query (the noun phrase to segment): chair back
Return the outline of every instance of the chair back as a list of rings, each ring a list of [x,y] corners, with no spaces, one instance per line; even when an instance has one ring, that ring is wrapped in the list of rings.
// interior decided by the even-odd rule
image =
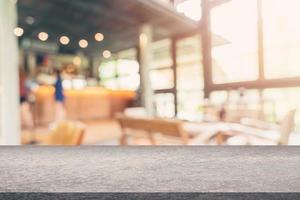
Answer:
[[[280,138],[278,144],[281,145],[288,145],[290,136],[293,131],[294,131],[295,125],[295,121],[296,109],[290,111],[289,112],[283,120],[281,124],[280,131]]]
[[[84,129],[82,125],[78,123],[72,122],[61,122],[63,123],[59,123],[52,133],[51,135],[50,142],[51,145],[81,145],[83,140],[84,134]]]
[[[154,134],[160,134],[164,136],[166,136],[178,138],[182,141],[183,144],[187,144],[189,138],[188,134],[184,131],[183,126],[181,121],[177,120],[172,120],[156,118],[137,118],[129,117],[122,115],[117,117],[118,120],[122,128],[123,132],[123,137],[126,137],[126,134],[125,129],[139,130],[142,131],[147,132],[152,143],[155,146],[156,142],[154,138]]]

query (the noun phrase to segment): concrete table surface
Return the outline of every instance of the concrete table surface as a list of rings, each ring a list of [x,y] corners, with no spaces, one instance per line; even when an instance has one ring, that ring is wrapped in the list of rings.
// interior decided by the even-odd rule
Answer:
[[[0,192],[75,192],[93,192],[97,193],[122,192],[141,192],[145,193],[168,192],[197,192],[204,193],[218,192],[222,193],[239,192],[251,193],[256,192],[300,192],[300,147],[77,147],[73,148],[63,147],[0,147]]]

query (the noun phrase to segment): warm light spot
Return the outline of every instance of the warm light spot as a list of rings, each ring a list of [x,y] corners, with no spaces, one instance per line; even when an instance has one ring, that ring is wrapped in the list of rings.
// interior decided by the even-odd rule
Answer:
[[[105,50],[103,53],[103,57],[106,58],[110,58],[111,56],[111,52],[109,50]]]
[[[79,46],[82,48],[87,48],[88,46],[88,41],[84,39],[83,39],[79,41]]]
[[[65,45],[69,44],[70,40],[67,36],[62,36],[60,39],[60,43],[64,45]]]
[[[38,36],[38,38],[42,41],[47,41],[49,36],[46,32],[40,32]]]
[[[82,62],[80,57],[79,56],[75,56],[77,57],[74,57],[73,62],[74,65],[79,66],[80,66]]]
[[[95,36],[95,40],[100,42],[104,40],[104,35],[101,33],[96,33]]]
[[[14,33],[17,37],[21,37],[24,33],[24,30],[22,28],[18,27],[14,29]]]

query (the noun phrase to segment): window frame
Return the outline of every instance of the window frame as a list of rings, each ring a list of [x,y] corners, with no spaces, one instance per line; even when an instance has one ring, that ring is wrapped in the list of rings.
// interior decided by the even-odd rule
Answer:
[[[201,32],[203,36],[203,59],[205,87],[205,96],[208,98],[211,92],[215,91],[230,90],[235,90],[240,88],[251,89],[259,89],[261,90],[271,88],[280,88],[295,87],[299,87],[300,83],[300,76],[297,76],[289,78],[279,78],[267,79],[265,75],[264,54],[264,23],[262,15],[263,10],[262,5],[262,0],[257,0],[258,12],[258,20],[257,24],[258,30],[258,67],[259,75],[258,80],[250,81],[231,82],[225,83],[217,84],[213,82],[212,63],[212,57],[211,53],[212,49],[212,43],[211,38],[212,38],[210,17],[211,13],[211,9],[224,3],[231,2],[227,0],[217,0],[210,2],[207,0],[203,0],[202,5],[202,14],[203,12],[202,21]]]

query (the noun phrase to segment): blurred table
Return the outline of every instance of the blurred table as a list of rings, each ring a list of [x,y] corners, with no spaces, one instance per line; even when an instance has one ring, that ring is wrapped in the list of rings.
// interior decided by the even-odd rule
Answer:
[[[196,138],[198,137],[198,140],[199,144],[202,144],[204,140],[213,135],[219,132],[226,132],[231,133],[234,135],[241,135],[255,137],[272,141],[276,141],[278,140],[280,136],[280,132],[275,130],[263,130],[251,127],[236,123],[219,122],[215,123],[205,123],[187,122],[185,123],[184,124],[184,129],[190,134]],[[300,145],[300,134],[298,133],[293,132],[290,137],[290,141],[289,144],[292,145]],[[197,144],[197,138],[194,142],[194,144]]]

